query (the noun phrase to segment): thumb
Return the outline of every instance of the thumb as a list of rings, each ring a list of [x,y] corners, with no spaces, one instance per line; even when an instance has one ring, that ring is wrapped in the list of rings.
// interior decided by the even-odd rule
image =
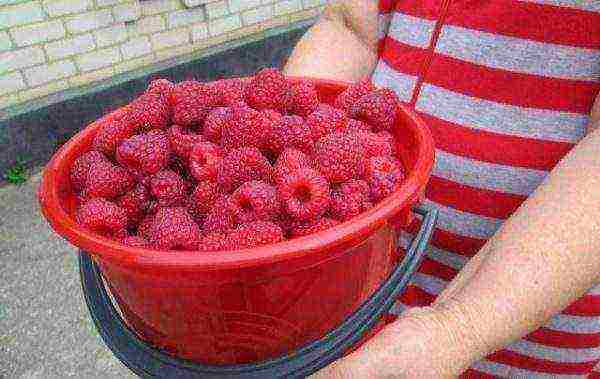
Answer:
[[[588,133],[592,133],[591,132],[600,128],[600,95],[599,93],[592,108],[590,121],[588,127]]]

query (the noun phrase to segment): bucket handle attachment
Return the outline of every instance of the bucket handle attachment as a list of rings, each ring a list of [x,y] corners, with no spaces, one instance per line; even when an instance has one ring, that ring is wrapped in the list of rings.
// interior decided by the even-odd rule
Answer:
[[[307,377],[341,357],[366,334],[393,305],[397,297],[401,294],[418,267],[423,257],[434,230],[438,214],[436,209],[419,206],[413,210],[424,218],[420,229],[411,243],[403,260],[393,271],[387,280],[355,313],[351,315],[336,329],[330,332],[320,339],[304,346],[285,356],[252,364],[220,366],[204,365],[170,356],[142,341],[126,326],[114,307],[104,286],[99,268],[86,252],[81,251],[79,255],[80,273],[84,295],[91,317],[99,333],[107,346],[120,361],[141,378],[187,378],[226,379],[301,378]]]

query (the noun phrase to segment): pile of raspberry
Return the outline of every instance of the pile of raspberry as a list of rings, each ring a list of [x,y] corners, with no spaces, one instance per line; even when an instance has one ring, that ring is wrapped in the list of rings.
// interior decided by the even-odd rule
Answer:
[[[353,85],[339,95],[331,105],[322,102],[314,85],[308,81],[288,81],[278,70],[268,68],[247,79],[225,79],[209,83],[186,81],[176,84],[164,79],[153,80],[143,94],[124,108],[117,118],[102,118],[91,150],[80,156],[71,167],[70,180],[80,202],[75,219],[84,228],[127,245],[159,250],[221,251],[254,247],[312,234],[346,221],[364,212],[395,190],[405,178],[404,169],[396,157],[394,137],[390,132],[395,122],[398,100],[392,90],[375,88],[367,79]]]

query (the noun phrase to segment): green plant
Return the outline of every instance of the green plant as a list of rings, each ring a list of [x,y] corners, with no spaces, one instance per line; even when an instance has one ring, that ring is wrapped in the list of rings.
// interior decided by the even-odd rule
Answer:
[[[27,181],[27,170],[25,164],[25,160],[22,158],[20,156],[12,167],[8,168],[4,176],[4,177],[9,183],[17,185],[21,184]]]

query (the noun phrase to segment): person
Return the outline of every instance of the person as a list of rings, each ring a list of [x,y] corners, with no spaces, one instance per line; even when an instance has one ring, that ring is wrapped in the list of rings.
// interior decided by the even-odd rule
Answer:
[[[369,76],[375,86],[393,88],[400,100],[416,110],[431,130],[436,144],[436,161],[424,203],[440,210],[438,225],[423,264],[393,310],[401,315],[361,348],[314,375],[319,378],[566,377],[587,377],[600,358],[600,99],[593,105],[600,89],[600,2],[587,0],[488,0],[484,1],[432,0],[341,0],[328,2],[320,20],[300,39],[284,68],[285,74],[354,82]],[[407,241],[418,225],[413,225],[401,233]]]

